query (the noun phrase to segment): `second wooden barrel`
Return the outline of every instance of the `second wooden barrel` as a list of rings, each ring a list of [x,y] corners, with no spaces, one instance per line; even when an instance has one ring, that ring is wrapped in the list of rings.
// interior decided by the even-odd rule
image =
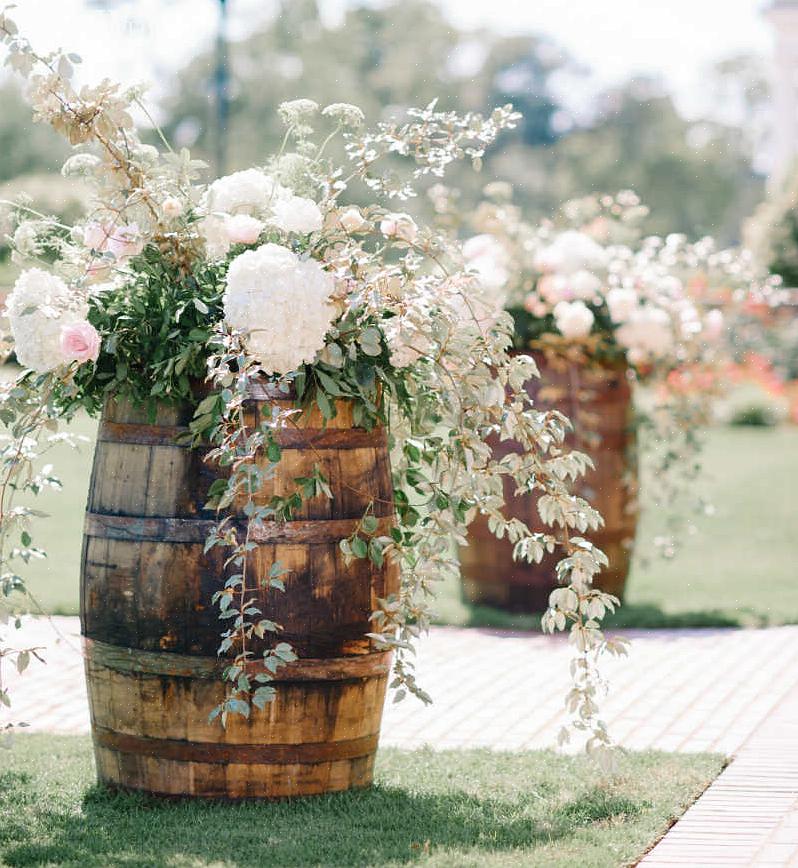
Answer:
[[[351,404],[338,402],[338,415],[325,426],[316,410],[275,434],[284,451],[275,476],[258,495],[261,501],[292,491],[296,477],[309,475],[317,463],[329,481],[334,496],[308,499],[289,523],[269,523],[252,537],[257,544],[250,566],[262,577],[276,561],[286,569],[285,590],[261,591],[257,604],[265,616],[283,626],[277,641],[290,642],[300,659],[278,671],[276,700],[245,718],[231,713],[226,729],[207,720],[210,712],[224,697],[223,660],[217,656],[221,623],[210,598],[225,583],[221,548],[204,555],[202,546],[215,517],[202,508],[215,473],[202,461],[202,452],[176,445],[175,439],[191,418],[190,408],[159,407],[154,423],[143,408],[109,401],[102,415],[87,508],[81,580],[81,621],[98,777],[104,784],[162,795],[226,798],[279,798],[365,787],[371,782],[391,654],[375,650],[366,635],[377,600],[397,591],[398,573],[388,562],[381,569],[362,559],[346,567],[337,543],[352,532],[370,503],[384,533],[393,525],[392,487],[385,430],[364,431],[353,426]],[[253,393],[249,413],[253,424],[270,417],[270,404],[290,402],[265,390]]]
[[[596,585],[621,598],[630,566],[637,522],[637,471],[631,388],[626,365],[584,366],[562,360],[552,363],[536,353],[541,376],[529,382],[528,389],[538,408],[560,410],[574,423],[574,431],[568,443],[593,458],[595,470],[588,473],[577,489],[603,516],[605,524],[602,529],[587,535],[608,557],[611,564],[598,575]],[[469,602],[493,606],[514,612],[540,612],[546,609],[549,595],[557,585],[555,575],[556,558],[548,555],[539,565],[513,561],[511,544],[492,535],[484,518],[479,516],[469,528],[469,545],[460,549],[464,595]],[[508,514],[519,518],[534,530],[542,528],[535,495],[514,496],[514,485],[505,482],[505,492]],[[498,457],[516,448],[512,442],[495,443],[494,452]]]

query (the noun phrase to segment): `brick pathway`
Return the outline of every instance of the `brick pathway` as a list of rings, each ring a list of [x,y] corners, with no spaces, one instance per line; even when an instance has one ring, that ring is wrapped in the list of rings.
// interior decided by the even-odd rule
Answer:
[[[798,626],[758,630],[624,631],[633,640],[630,658],[606,661],[605,671],[612,688],[602,708],[613,735],[626,748],[674,751],[713,751],[736,757],[729,767],[640,864],[657,866],[798,865]],[[511,750],[552,747],[563,719],[562,698],[567,681],[570,649],[562,637],[471,629],[437,628],[419,645],[418,678],[436,701],[426,709],[414,700],[387,704],[381,744],[405,747],[486,747]],[[47,647],[47,666],[34,663],[22,677],[11,676],[15,715],[32,722],[30,730],[85,734],[89,727],[76,618],[52,618],[52,623],[27,621],[20,641]]]

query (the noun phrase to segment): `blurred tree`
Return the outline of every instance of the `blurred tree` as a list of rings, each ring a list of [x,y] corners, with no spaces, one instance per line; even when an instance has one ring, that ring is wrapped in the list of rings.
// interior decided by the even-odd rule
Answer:
[[[48,126],[33,122],[30,108],[15,84],[10,82],[0,87],[0,181],[5,181],[26,173],[50,171],[58,172],[70,149],[63,139]]]
[[[372,119],[389,116],[411,105],[425,105],[440,96],[440,107],[489,111],[494,105],[513,101],[526,117],[515,138],[533,146],[555,141],[552,117],[560,108],[549,87],[550,76],[567,61],[545,41],[533,36],[502,39],[486,32],[465,35],[458,32],[432,3],[415,0],[374,8],[350,7],[340,27],[325,28],[315,0],[285,0],[270,25],[243,41],[230,46],[231,73],[228,136],[229,166],[233,168],[259,163],[280,142],[283,132],[275,111],[282,101],[305,96],[323,105],[343,101],[356,102]],[[213,63],[210,55],[198,57],[179,77],[173,96],[166,101],[167,133],[179,144],[187,144],[208,158],[212,153],[212,103],[208,101]]]
[[[559,140],[545,158],[544,189],[529,192],[549,202],[597,191],[611,192],[626,187],[634,189],[653,212],[648,228],[655,233],[681,232],[693,237],[712,233],[725,243],[739,240],[741,221],[763,194],[763,180],[752,169],[752,154],[745,130],[710,120],[691,122],[684,119],[676,109],[670,96],[653,80],[639,79],[604,95],[594,123]]]

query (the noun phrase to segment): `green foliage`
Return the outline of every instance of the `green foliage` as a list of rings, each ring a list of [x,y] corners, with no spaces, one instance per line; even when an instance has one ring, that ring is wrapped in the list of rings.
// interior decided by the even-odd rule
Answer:
[[[206,377],[207,351],[206,345],[221,314],[224,270],[221,264],[199,263],[186,275],[163,258],[157,249],[150,245],[134,263],[132,277],[126,278],[120,288],[93,294],[90,300],[89,321],[102,333],[110,336],[104,343],[96,365],[79,367],[74,379],[81,396],[79,401],[91,414],[99,411],[106,396],[113,395],[153,407],[156,400],[175,402],[193,399],[193,387]]]
[[[587,760],[545,752],[505,753],[490,751],[383,750],[378,754],[375,786],[367,790],[274,803],[229,805],[188,801],[166,802],[134,794],[109,793],[93,784],[89,739],[46,736],[19,736],[0,775],[0,863],[19,866],[50,865],[102,868],[126,865],[148,868],[170,865],[197,868],[231,864],[247,868],[278,866],[428,866],[432,868],[508,868],[515,865],[544,865],[553,868],[606,868],[635,863],[720,771],[724,760],[709,754],[628,753],[619,760],[619,776],[596,783],[595,772]]]

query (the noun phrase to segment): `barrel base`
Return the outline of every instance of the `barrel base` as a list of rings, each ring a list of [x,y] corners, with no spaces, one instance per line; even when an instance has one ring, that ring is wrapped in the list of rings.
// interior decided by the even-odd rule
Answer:
[[[270,766],[232,763],[221,766],[189,762],[169,761],[159,757],[141,757],[121,754],[94,744],[98,783],[110,791],[143,794],[153,798],[171,801],[192,799],[230,803],[249,801],[281,801],[357,789],[365,789],[372,786],[375,754],[351,760],[305,765]]]

